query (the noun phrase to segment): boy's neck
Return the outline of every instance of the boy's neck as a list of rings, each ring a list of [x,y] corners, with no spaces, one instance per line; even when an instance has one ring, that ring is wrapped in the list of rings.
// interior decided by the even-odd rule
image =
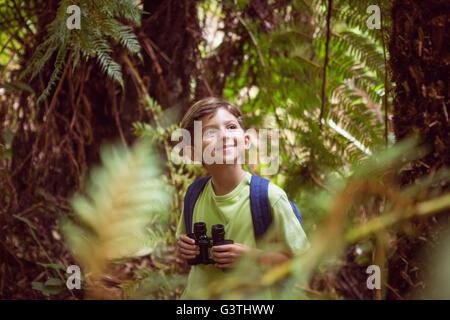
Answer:
[[[214,192],[217,196],[225,195],[232,191],[241,181],[245,175],[245,171],[243,169],[241,165],[224,165],[208,167],[208,171],[211,176],[212,185]]]

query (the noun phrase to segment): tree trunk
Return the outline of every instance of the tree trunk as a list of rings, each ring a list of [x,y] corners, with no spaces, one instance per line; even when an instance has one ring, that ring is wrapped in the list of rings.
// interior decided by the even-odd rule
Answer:
[[[394,130],[397,140],[401,140],[411,135],[415,135],[432,150],[429,153],[411,164],[411,169],[402,173],[402,183],[406,185],[413,184],[419,177],[434,173],[437,169],[450,166],[450,147],[449,91],[450,58],[448,47],[450,40],[449,32],[450,2],[443,0],[397,0],[393,2],[392,13],[393,28],[389,47],[390,53],[390,62],[393,74],[392,80],[396,83],[394,102]],[[396,288],[396,292],[388,291],[387,298],[395,299],[401,296],[405,296],[420,298],[429,274],[433,272],[433,264],[426,259],[438,240],[439,230],[445,227],[447,212],[435,217],[412,222],[410,226],[413,230],[412,235],[398,234],[397,249],[389,265],[389,286]],[[440,187],[448,190],[448,184]]]
[[[393,31],[390,44],[391,65],[393,73],[392,81],[396,82],[394,104],[394,130],[398,141],[412,134],[418,134],[424,143],[428,144],[433,149],[428,155],[414,163],[412,170],[404,176],[404,183],[412,183],[416,178],[434,171],[439,168],[450,165],[450,144],[449,91],[450,58],[448,47],[450,40],[449,32],[450,2],[443,0],[422,1],[418,0],[399,0],[394,2],[392,10],[393,26]]]

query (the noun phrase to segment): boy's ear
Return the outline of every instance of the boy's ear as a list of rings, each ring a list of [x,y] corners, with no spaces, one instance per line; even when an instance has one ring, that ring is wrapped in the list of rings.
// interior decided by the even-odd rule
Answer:
[[[245,134],[244,132],[244,150],[246,151],[250,150],[251,142],[251,138],[250,134],[246,132]]]

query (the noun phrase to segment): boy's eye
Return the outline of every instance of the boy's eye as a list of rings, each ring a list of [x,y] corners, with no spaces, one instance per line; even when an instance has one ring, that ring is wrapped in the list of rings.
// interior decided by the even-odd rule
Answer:
[[[234,124],[230,124],[228,127],[228,129],[237,129],[237,126]]]

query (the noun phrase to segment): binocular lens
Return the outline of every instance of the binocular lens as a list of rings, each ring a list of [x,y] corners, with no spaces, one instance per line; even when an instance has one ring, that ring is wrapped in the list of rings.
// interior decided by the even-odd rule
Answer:
[[[225,236],[225,232],[224,227],[222,224],[217,224],[212,226],[212,237],[214,241],[223,241]]]
[[[206,234],[207,229],[206,227],[206,223],[202,222],[198,222],[194,224],[194,233],[200,235]]]

